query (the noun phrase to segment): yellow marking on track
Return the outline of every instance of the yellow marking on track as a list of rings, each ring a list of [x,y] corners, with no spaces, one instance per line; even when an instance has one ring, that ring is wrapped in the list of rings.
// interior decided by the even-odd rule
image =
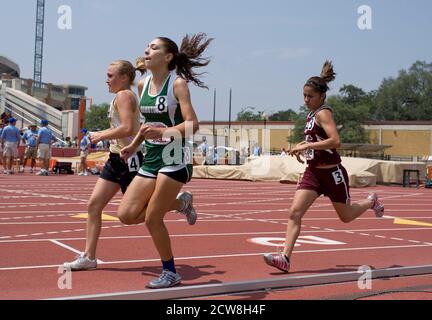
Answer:
[[[110,215],[104,214],[102,214],[102,221],[119,221],[119,219]],[[87,219],[88,215],[87,213],[82,213],[84,214],[80,214],[73,216],[72,217],[72,218]]]
[[[394,224],[406,225],[421,226],[432,227],[432,224],[430,223],[423,222],[411,220],[398,218],[395,218],[394,220]]]

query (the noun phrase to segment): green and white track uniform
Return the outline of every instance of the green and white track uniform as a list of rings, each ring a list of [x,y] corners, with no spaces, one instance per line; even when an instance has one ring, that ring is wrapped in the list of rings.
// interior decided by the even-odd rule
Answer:
[[[152,178],[156,178],[159,172],[172,176],[180,170],[184,171],[186,176],[184,180],[187,182],[192,178],[192,148],[189,143],[186,145],[184,137],[172,137],[156,139],[149,139],[145,141],[146,152],[143,164],[139,172],[140,176]],[[140,110],[142,115],[145,119],[145,124],[164,128],[176,126],[184,122],[181,112],[180,106],[174,94],[174,82],[177,77],[176,72],[171,72],[165,82],[161,91],[155,96],[150,95],[151,83],[152,76],[147,76],[144,83],[144,89],[141,95],[140,102]]]

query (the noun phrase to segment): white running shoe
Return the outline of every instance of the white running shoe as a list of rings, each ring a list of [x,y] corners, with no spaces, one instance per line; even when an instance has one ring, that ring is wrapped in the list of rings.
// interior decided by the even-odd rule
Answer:
[[[41,169],[41,171],[36,175],[44,176],[48,176],[49,174],[50,173],[46,170],[45,169]]]
[[[263,258],[264,258],[265,263],[282,271],[288,273],[290,268],[290,263],[287,259],[283,254],[264,254]]]
[[[167,288],[172,287],[180,283],[181,281],[181,277],[178,273],[174,273],[168,270],[163,270],[161,274],[158,279],[151,280],[147,287],[153,289]]]
[[[89,270],[93,270],[97,268],[97,261],[96,259],[92,260],[88,258],[83,253],[79,255],[78,255],[74,261],[70,262],[65,262],[63,265],[64,268],[69,269],[73,271]]]
[[[182,210],[178,210],[178,212],[185,215],[189,225],[193,225],[195,224],[197,219],[197,215],[196,211],[193,207],[193,197],[192,193],[188,192],[183,192],[178,194],[177,198],[178,200],[182,200],[184,204],[184,206]]]
[[[375,213],[376,217],[383,217],[384,213],[384,205],[378,201],[378,195],[375,193],[370,193],[367,199],[373,202],[373,205],[371,209],[373,209]]]

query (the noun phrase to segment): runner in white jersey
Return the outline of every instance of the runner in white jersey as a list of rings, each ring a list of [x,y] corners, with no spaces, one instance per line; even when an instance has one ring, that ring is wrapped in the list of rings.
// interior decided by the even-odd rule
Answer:
[[[74,270],[88,270],[97,268],[96,250],[97,242],[100,234],[102,221],[101,217],[103,209],[119,190],[124,193],[135,175],[136,175],[142,163],[143,157],[139,147],[135,148],[128,162],[123,161],[120,157],[120,150],[131,142],[139,130],[140,126],[140,114],[138,106],[138,99],[131,89],[134,81],[137,69],[129,61],[119,60],[114,62],[108,67],[107,78],[107,82],[109,91],[116,94],[110,106],[109,112],[110,128],[106,130],[92,133],[89,138],[93,144],[103,140],[111,140],[110,155],[98,180],[88,203],[87,238],[85,251],[77,257],[75,261],[69,263],[65,263],[64,267]],[[139,70],[143,72],[146,70]]]
[[[190,224],[195,224],[196,214],[192,204],[192,194],[187,192],[179,193],[182,188],[191,178],[191,157],[184,140],[191,140],[187,135],[192,135],[198,128],[198,121],[191,102],[188,84],[189,80],[201,87],[205,87],[194,71],[195,67],[207,66],[209,59],[200,58],[212,39],[206,39],[206,34],[197,34],[183,39],[180,51],[174,42],[168,38],[158,37],[151,42],[145,51],[144,61],[146,69],[151,71],[151,75],[138,84],[141,98],[140,109],[146,121],[141,127],[140,132],[131,144],[122,150],[122,157],[128,158],[136,147],[146,140],[146,153],[143,165],[138,175],[134,178],[123,199],[118,210],[118,215],[121,221],[126,224],[137,224],[145,222],[162,261],[162,272],[159,278],[151,281],[148,285],[149,288],[165,288],[174,286],[181,282],[181,277],[176,270],[169,235],[163,220],[166,213],[172,210],[176,210],[185,213]]]

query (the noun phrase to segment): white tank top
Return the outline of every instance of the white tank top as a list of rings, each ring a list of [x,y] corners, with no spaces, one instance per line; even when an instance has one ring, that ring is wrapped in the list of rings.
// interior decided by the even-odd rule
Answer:
[[[133,115],[134,118],[133,123],[133,132],[131,136],[123,138],[118,139],[114,139],[110,141],[110,152],[117,154],[120,154],[120,150],[131,143],[135,137],[138,132],[140,127],[141,117],[138,106],[138,99],[136,94],[130,90],[129,91],[133,93],[135,100],[135,109]],[[108,116],[110,123],[111,128],[117,128],[121,126],[121,122],[117,105],[116,98],[113,99],[110,105]]]

